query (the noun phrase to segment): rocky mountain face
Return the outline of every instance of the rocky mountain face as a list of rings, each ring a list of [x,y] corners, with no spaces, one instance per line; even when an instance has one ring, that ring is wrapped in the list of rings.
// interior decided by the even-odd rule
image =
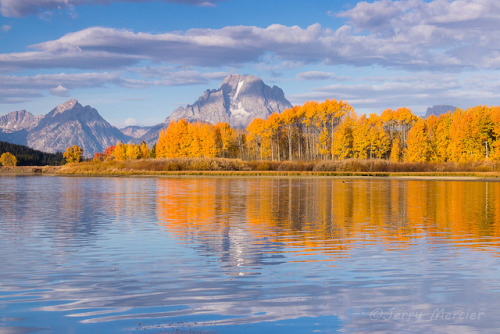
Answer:
[[[38,125],[39,121],[44,117],[42,116],[35,116],[25,110],[11,112],[3,116],[0,116],[0,130],[5,133],[12,133],[23,129],[29,131]]]
[[[160,131],[167,128],[171,120],[185,118],[189,121],[197,121],[215,124],[219,122],[226,122],[235,127],[245,127],[255,118],[266,118],[273,113],[282,111],[293,106],[286,99],[282,90],[276,86],[270,87],[257,77],[237,75],[227,76],[218,89],[206,90],[200,98],[193,104],[178,108],[162,123],[149,127],[132,126],[119,130],[103,119],[96,110],[89,106],[83,106],[76,100],[72,99],[58,106],[45,116],[35,116],[23,110],[10,113],[0,117],[0,140],[16,144],[20,144],[42,151],[50,153],[66,150],[68,146],[77,145],[83,148],[85,157],[91,157],[97,152],[101,152],[118,141],[139,143],[143,140],[150,145],[157,141]]]
[[[293,107],[285,97],[282,89],[276,86],[271,87],[267,85],[259,78],[250,75],[245,76],[234,74],[226,77],[218,89],[206,90],[194,104],[184,107],[180,107],[173,111],[171,116],[167,117],[164,122],[153,127],[144,135],[139,139],[145,141],[149,144],[157,140],[160,130],[167,127],[170,121],[184,118],[189,121],[200,121],[215,124],[219,122],[225,122],[234,127],[241,127],[245,128],[254,118],[266,118],[271,114],[276,112],[280,113],[284,110]]]
[[[43,116],[36,116],[24,110],[14,111],[0,117],[0,140],[3,141],[15,144],[23,145],[27,145],[27,138],[28,132],[37,126]]]
[[[150,130],[151,130],[152,126],[128,126],[120,129],[121,132],[127,136],[134,138],[139,138],[143,136]]]
[[[139,145],[142,141],[146,142],[148,146],[152,145],[156,142],[158,141],[160,131],[163,129],[167,129],[170,122],[169,118],[167,117],[166,121],[162,123],[152,126],[149,129],[144,135],[140,137],[135,139],[134,142]]]
[[[184,107],[180,107],[173,111],[167,121],[184,118],[190,121],[200,121],[215,124],[218,122],[225,122],[234,127],[245,127],[255,118],[266,118],[271,114],[277,112],[279,113],[288,108],[293,107],[285,97],[282,89],[276,86],[271,87],[267,85],[260,79],[251,75],[245,76],[234,74],[226,77],[218,89],[206,90],[203,94],[194,104]]]
[[[428,108],[424,117],[426,118],[430,116],[431,115],[435,115],[439,117],[439,115],[447,113],[449,111],[453,111],[457,108],[456,107],[448,105],[433,105],[435,106],[431,107]]]
[[[59,151],[65,151],[67,147],[74,145],[82,146],[85,157],[90,157],[97,152],[101,152],[108,147],[115,144],[119,140],[125,143],[132,138],[125,135],[102,118],[97,111],[89,106],[83,106],[76,100],[72,99],[58,106],[42,118],[36,127],[28,131],[26,139],[27,146],[42,151],[51,153]]]

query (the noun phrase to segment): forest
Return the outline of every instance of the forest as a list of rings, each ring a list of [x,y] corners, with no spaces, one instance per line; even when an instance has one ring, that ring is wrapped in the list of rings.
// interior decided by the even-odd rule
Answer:
[[[454,162],[461,163],[500,159],[500,107],[478,106],[464,110],[458,109],[439,116],[432,115],[426,118],[416,117],[409,108],[387,109],[380,114],[358,115],[346,101],[328,100],[321,103],[310,102],[271,115],[266,119],[254,119],[245,130],[232,128],[226,123],[219,123],[215,125],[203,123],[190,123],[183,119],[171,122],[168,128],[161,132],[155,150],[156,158],[208,157],[239,158],[243,160],[304,161],[355,159],[387,159],[391,161],[424,162]]]
[[[17,165],[22,166],[33,166],[56,165],[62,165],[65,161],[63,157],[63,153],[59,152],[54,154],[38,151],[22,145],[19,145],[6,142],[0,141],[0,155],[8,152],[12,154],[16,157],[17,161]]]

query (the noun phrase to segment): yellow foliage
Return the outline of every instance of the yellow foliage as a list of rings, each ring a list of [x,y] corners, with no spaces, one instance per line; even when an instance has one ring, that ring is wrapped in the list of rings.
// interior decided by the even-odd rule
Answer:
[[[137,160],[138,159],[141,157],[140,147],[137,145],[132,143],[130,144],[125,144],[124,147],[125,145],[126,158],[129,159]]]
[[[340,159],[344,159],[352,157],[353,147],[353,128],[352,130],[353,123],[353,119],[346,119],[338,125],[333,135],[332,154],[335,158]]]
[[[150,150],[147,145],[143,140],[139,148],[140,153],[140,157],[141,159],[145,159],[150,158],[151,154],[151,150]]]
[[[401,144],[398,136],[392,142],[390,158],[391,161],[395,161],[397,162],[401,160]]]
[[[126,153],[126,149],[125,145],[118,141],[113,152],[113,155],[115,159],[121,161],[125,160],[127,156]]]
[[[9,152],[4,152],[0,157],[0,164],[4,166],[16,166],[17,164],[17,159],[14,155]]]
[[[405,151],[405,157],[406,161],[413,162],[422,162],[429,161],[431,157],[431,152],[432,152],[429,138],[428,137],[428,133],[426,123],[420,118],[412,128],[409,132],[407,143],[407,147]]]
[[[73,145],[73,146],[68,147],[66,151],[63,153],[63,157],[65,158],[67,163],[81,162],[83,155],[83,149],[77,145]]]

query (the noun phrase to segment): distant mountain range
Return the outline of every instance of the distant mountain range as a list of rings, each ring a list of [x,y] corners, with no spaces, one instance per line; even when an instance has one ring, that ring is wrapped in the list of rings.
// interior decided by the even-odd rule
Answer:
[[[424,117],[425,118],[429,117],[430,115],[434,115],[439,117],[439,115],[444,114],[450,111],[455,111],[456,107],[449,105],[435,105],[433,106],[428,108]]]
[[[58,106],[46,115],[41,117],[36,117],[25,111],[18,111],[12,112],[2,117],[0,140],[16,144],[24,145],[34,149],[49,153],[64,152],[68,146],[77,145],[82,147],[85,156],[90,157],[97,152],[101,152],[118,141],[127,142],[133,138],[125,135],[102,118],[97,111],[89,106],[83,106],[76,100],[72,99]]]
[[[52,153],[60,151],[65,151],[67,147],[74,145],[82,146],[85,157],[91,157],[97,152],[101,152],[118,141],[139,143],[145,141],[150,145],[157,141],[161,129],[168,127],[170,121],[185,118],[190,121],[198,121],[211,123],[226,122],[235,127],[245,127],[256,117],[265,118],[272,113],[280,112],[293,106],[286,99],[282,90],[275,86],[271,87],[267,85],[260,79],[253,76],[229,75],[222,83],[218,89],[206,90],[194,104],[178,108],[160,124],[148,127],[130,126],[120,130],[110,124],[100,116],[96,109],[89,106],[83,106],[76,100],[72,99],[58,106],[44,116],[36,116],[24,110],[15,111],[0,117],[0,140],[11,143],[23,145],[42,151]]]

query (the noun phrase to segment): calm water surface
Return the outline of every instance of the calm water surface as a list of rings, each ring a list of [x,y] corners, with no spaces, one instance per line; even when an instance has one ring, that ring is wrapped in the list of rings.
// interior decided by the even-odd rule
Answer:
[[[444,333],[496,332],[500,325],[500,182],[410,181],[372,179],[282,178],[175,178],[171,179],[30,177],[0,177],[0,333],[144,333],[270,333],[391,332],[395,331]]]

